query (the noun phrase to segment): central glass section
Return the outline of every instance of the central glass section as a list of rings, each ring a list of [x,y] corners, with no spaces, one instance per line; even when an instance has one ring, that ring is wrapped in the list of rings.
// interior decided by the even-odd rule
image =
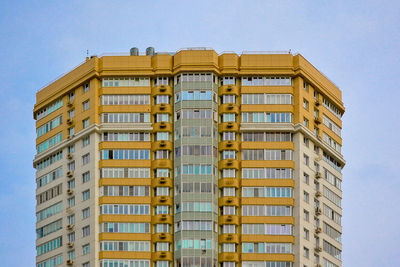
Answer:
[[[212,73],[182,73],[174,77],[174,155],[174,185],[175,189],[174,206],[174,225],[175,233],[174,237],[175,247],[174,257],[176,266],[191,267],[191,266],[206,267],[217,266],[218,250],[218,160],[217,155],[218,145],[217,130],[218,108],[217,99],[218,87],[217,83],[218,77]]]

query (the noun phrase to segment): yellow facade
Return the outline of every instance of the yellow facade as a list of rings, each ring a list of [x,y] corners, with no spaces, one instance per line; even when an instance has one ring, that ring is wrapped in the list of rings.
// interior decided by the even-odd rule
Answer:
[[[37,155],[34,164],[38,164],[44,156],[64,144],[68,144],[91,126],[99,141],[92,144],[97,155],[90,155],[95,162],[96,192],[106,187],[149,187],[149,196],[110,196],[94,194],[96,209],[104,204],[123,205],[145,204],[150,206],[150,215],[132,215],[100,214],[94,219],[96,242],[111,240],[126,241],[151,241],[150,251],[96,251],[94,267],[103,259],[140,259],[149,260],[152,267],[159,261],[169,261],[171,266],[177,263],[174,255],[175,249],[174,197],[179,195],[174,186],[174,124],[176,120],[174,76],[184,73],[211,73],[221,78],[228,76],[234,77],[237,83],[228,85],[218,84],[219,105],[216,112],[219,119],[224,113],[235,114],[236,121],[224,122],[218,119],[218,178],[217,187],[219,194],[226,188],[236,188],[237,194],[233,196],[218,196],[218,207],[233,206],[239,210],[235,215],[218,214],[218,230],[226,224],[237,226],[237,232],[230,234],[218,234],[218,265],[225,266],[223,262],[234,262],[240,267],[244,261],[290,262],[294,266],[300,266],[301,253],[295,240],[301,237],[301,233],[286,235],[255,235],[241,234],[243,224],[297,225],[302,217],[294,213],[290,216],[242,216],[242,205],[285,206],[299,209],[298,197],[242,197],[242,188],[289,188],[297,193],[300,177],[276,179],[252,179],[242,178],[242,168],[289,169],[300,176],[299,167],[302,161],[302,151],[293,139],[289,141],[241,141],[245,132],[287,132],[309,136],[314,132],[315,143],[319,145],[326,134],[341,147],[343,139],[323,122],[323,116],[328,117],[337,127],[342,128],[342,121],[323,103],[328,100],[341,114],[345,111],[340,90],[304,58],[299,54],[245,54],[239,55],[232,53],[218,55],[214,50],[181,50],[174,54],[162,54],[134,56],[94,56],[59,79],[37,92],[33,115],[39,128],[62,114],[62,124],[50,130],[36,139],[36,144],[40,145],[61,132],[62,142]],[[243,113],[275,113],[291,113],[292,121],[280,127],[270,128],[250,123],[243,123]],[[293,253],[243,253],[242,243],[293,243]],[[150,223],[150,233],[129,233],[101,232],[96,228],[103,223]],[[149,114],[149,121],[138,124],[137,129],[121,123],[103,123],[101,117],[107,113]],[[241,104],[243,94],[277,95],[284,94],[293,96],[293,104]],[[286,151],[299,156],[281,160],[242,160],[243,150]],[[101,105],[101,97],[111,95],[150,96],[149,104]],[[150,168],[150,179],[126,177],[99,177],[98,173],[104,169],[123,169],[126,174],[130,168]],[[149,150],[149,159],[104,159],[102,152],[111,150]],[[242,77],[290,77],[291,85],[274,86],[260,85],[243,85]],[[147,132],[150,136],[149,140],[133,141],[126,140],[118,142],[102,140],[102,133],[135,132]],[[102,85],[105,78],[123,78],[128,77],[149,79],[149,86],[106,87]],[[62,107],[39,119],[37,115],[58,99],[62,99]],[[320,148],[343,166],[344,161],[340,153],[325,144]],[[155,224],[170,224],[169,233],[158,233],[154,231]],[[225,178],[221,176],[222,169],[234,169],[237,173],[236,178]],[[237,244],[236,252],[221,252],[221,246],[230,243]],[[155,190],[160,187],[169,187],[169,196],[155,196]],[[154,210],[160,205],[169,207],[170,214],[155,214]],[[236,133],[236,140],[226,141],[219,137],[226,132]],[[233,159],[221,159],[223,151],[235,151],[237,157]],[[236,95],[236,103],[220,103],[225,95]],[[156,140],[156,133],[169,133],[172,139],[163,141]],[[169,169],[170,177],[160,177],[154,174],[159,169]],[[156,159],[156,151],[169,151],[170,158]],[[156,251],[157,243],[169,243],[169,251]],[[169,77],[168,84],[156,85],[154,81],[158,77]],[[169,103],[156,104],[155,99],[159,96],[169,96]],[[156,122],[157,114],[169,115],[170,121]],[[89,101],[89,108],[83,111],[84,101]],[[83,89],[88,83],[90,88],[86,93]],[[71,102],[69,94],[74,91],[74,98]],[[68,117],[73,109],[75,114],[73,118]],[[89,126],[83,123],[89,118]],[[71,128],[75,129],[71,137]]]

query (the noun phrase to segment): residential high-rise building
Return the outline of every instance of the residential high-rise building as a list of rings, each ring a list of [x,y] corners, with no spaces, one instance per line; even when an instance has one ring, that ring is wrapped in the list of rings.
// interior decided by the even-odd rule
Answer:
[[[341,153],[341,119],[344,109],[340,90],[301,55],[288,53],[225,53],[218,55],[213,49],[186,49],[173,53],[155,53],[151,47],[141,56],[135,47],[130,54],[94,56],[38,92],[33,113],[37,130],[37,152],[33,164],[36,169],[37,267],[69,266],[92,267],[330,267],[341,266],[342,167],[346,164]]]

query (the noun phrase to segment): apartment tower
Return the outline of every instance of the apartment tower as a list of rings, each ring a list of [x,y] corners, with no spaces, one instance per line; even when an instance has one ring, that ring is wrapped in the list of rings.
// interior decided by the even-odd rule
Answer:
[[[340,90],[301,55],[288,52],[270,53],[216,53],[213,49],[202,48],[184,49],[174,53],[156,53],[150,46],[142,56],[135,47],[126,55],[93,56],[63,76],[37,92],[33,115],[36,122],[37,136],[36,141],[37,153],[32,164],[36,170],[37,267],[69,266],[92,267],[341,267],[342,169],[345,163],[341,151],[341,119],[344,109]]]

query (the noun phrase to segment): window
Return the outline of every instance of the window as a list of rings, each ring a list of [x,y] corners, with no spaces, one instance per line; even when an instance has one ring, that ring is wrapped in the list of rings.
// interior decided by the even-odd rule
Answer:
[[[303,210],[303,216],[305,221],[309,222],[309,212],[307,210]]]
[[[40,144],[36,147],[37,149],[37,154],[38,154],[54,146],[62,141],[62,132],[61,132],[48,139]]]
[[[85,255],[89,253],[90,251],[90,245],[88,244],[84,245],[82,247],[82,255]]]
[[[309,193],[305,191],[303,193],[303,200],[307,203],[309,203]]]
[[[82,156],[82,165],[85,165],[89,163],[90,161],[90,153],[88,153]]]
[[[324,96],[323,101],[323,106],[325,107],[333,114],[338,118],[340,119],[342,116],[342,112],[333,104],[326,98]]]
[[[236,159],[236,152],[233,150],[225,150],[221,152],[221,159]]]
[[[160,104],[162,103],[169,104],[169,96],[167,95],[158,95],[154,98],[155,100],[155,104]]]
[[[68,251],[67,254],[67,256],[69,260],[73,260],[75,257],[75,250],[71,250],[73,251]]]
[[[341,189],[341,180],[326,169],[324,167],[324,177],[330,184],[334,185],[337,189]]]
[[[89,81],[87,84],[86,82],[83,86],[83,93],[85,93],[89,91],[90,87]]]
[[[309,147],[309,139],[306,137],[304,137],[303,142],[304,140],[304,145],[307,147]]]
[[[75,169],[75,161],[73,161],[69,163],[68,162],[67,167],[68,171],[74,171]]]
[[[223,132],[222,131],[221,136],[222,141],[232,140],[236,140],[235,133],[236,132]]]
[[[223,169],[222,172],[222,178],[236,178],[236,169]]]
[[[105,87],[133,87],[150,86],[150,78],[146,77],[108,77],[102,79],[102,86]]]
[[[222,243],[221,246],[221,252],[236,252],[236,244],[234,243]]]
[[[309,166],[309,156],[305,154],[303,154],[303,161],[304,159],[303,163],[308,166]]]
[[[304,233],[304,239],[309,240],[309,230],[308,230],[305,228],[303,229]]]
[[[89,125],[89,118],[87,118],[82,121],[83,127],[83,128],[87,128]]]
[[[72,198],[68,198],[68,207],[71,207],[75,206],[75,197],[70,197]]]
[[[303,175],[303,179],[305,184],[309,185],[309,175],[308,174],[304,172]]]
[[[89,109],[90,105],[90,104],[89,100],[87,100],[82,103],[83,109],[83,111],[85,111]]]
[[[43,135],[52,130],[58,126],[62,124],[62,115],[59,116],[55,118],[43,125],[38,128],[37,127],[36,133],[37,131],[37,137],[39,137]]]
[[[236,196],[236,189],[233,187],[226,187],[222,188],[222,194],[223,198],[225,196]]]
[[[224,113],[222,116],[222,122],[235,122],[236,120],[236,115],[233,113]]]
[[[328,117],[323,114],[323,124],[327,126],[330,129],[337,135],[340,137],[341,135],[341,128]]]
[[[150,141],[150,133],[146,132],[103,132],[101,141]],[[165,133],[169,134],[168,132]]]
[[[62,228],[62,219],[60,219],[58,220],[53,222],[37,229],[36,230],[37,235],[37,239],[41,238],[59,230]]]
[[[303,107],[305,110],[309,110],[309,102],[305,99],[303,99]]]
[[[102,113],[101,116],[101,122],[104,123],[146,123],[150,122],[150,113]]]
[[[231,103],[236,103],[236,96],[234,95],[223,95],[222,98],[222,104]]]
[[[117,233],[150,233],[150,223],[132,223],[112,222],[104,222],[100,224],[100,232]]]
[[[82,267],[90,267],[90,263],[88,262],[86,262],[82,264]],[[111,263],[110,262],[110,264],[111,264]]]
[[[168,132],[157,132],[155,135],[155,141],[166,140],[170,140],[170,133]]]
[[[286,112],[279,113],[277,112],[243,112],[242,115],[242,122],[247,123],[288,123],[292,122],[292,113]]]
[[[309,126],[309,120],[304,117],[303,118],[303,125],[308,128]]]
[[[62,201],[51,206],[36,213],[36,218],[37,222],[38,222],[45,219],[50,217],[61,212],[63,207],[62,205]]]
[[[231,233],[236,233],[236,225],[233,225],[225,224],[221,226],[221,232],[222,234]]]
[[[169,233],[170,231],[170,225],[168,224],[156,224],[154,227],[154,232],[157,233]]]
[[[90,235],[90,227],[89,225],[82,228],[82,237],[86,237],[86,236]]]
[[[341,260],[341,250],[340,250],[328,242],[324,240],[323,241],[323,250],[332,256],[339,260]]]
[[[69,118],[71,119],[75,117],[75,109],[71,109],[73,110],[69,110],[68,113]]]
[[[242,86],[289,86],[292,84],[291,77],[281,77],[275,76],[268,77],[254,76],[252,77],[242,77]]]
[[[73,233],[69,233],[67,236],[68,243],[69,242],[74,242],[75,240],[75,232],[71,232]]]
[[[83,138],[82,141],[82,147],[85,147],[89,145],[90,143],[90,136],[87,136]]]
[[[309,249],[305,247],[304,246],[304,251],[303,256],[308,259],[309,257]]]
[[[69,129],[68,127],[68,134],[69,136],[73,136],[75,132],[74,129],[74,127],[70,127]]]
[[[68,189],[72,189],[75,188],[75,179],[73,179],[67,182],[67,187]]]
[[[309,86],[304,80],[303,82],[303,89],[308,92],[308,88]]]
[[[68,145],[68,153],[74,153],[75,151],[75,146],[74,145],[70,145],[69,147]]]
[[[90,208],[89,207],[82,210],[82,219],[85,219],[89,217],[90,215]]]
[[[149,160],[150,158],[150,150],[109,150],[105,149],[107,150],[101,150],[101,159],[105,160],[110,159],[132,160]]]
[[[154,195],[159,196],[169,196],[169,188],[167,187],[156,187],[156,194]]]
[[[82,193],[82,201],[88,200],[90,197],[90,190],[89,189],[83,192]]]
[[[85,183],[89,181],[90,179],[90,172],[88,171],[82,174],[82,183]]]
[[[102,186],[98,189],[100,189],[99,195],[102,196],[150,196],[150,187],[148,186],[108,186],[104,185],[106,186]]]
[[[59,237],[54,239],[40,245],[36,247],[37,252],[37,256],[47,253],[58,248],[62,246],[62,238],[61,236]]]
[[[37,112],[36,113],[36,119],[39,120],[45,117],[56,110],[63,106],[63,101],[61,97],[60,99],[56,100],[49,105],[43,108]]]
[[[74,99],[75,97],[75,91],[71,91],[68,95],[68,98],[71,103]]]

